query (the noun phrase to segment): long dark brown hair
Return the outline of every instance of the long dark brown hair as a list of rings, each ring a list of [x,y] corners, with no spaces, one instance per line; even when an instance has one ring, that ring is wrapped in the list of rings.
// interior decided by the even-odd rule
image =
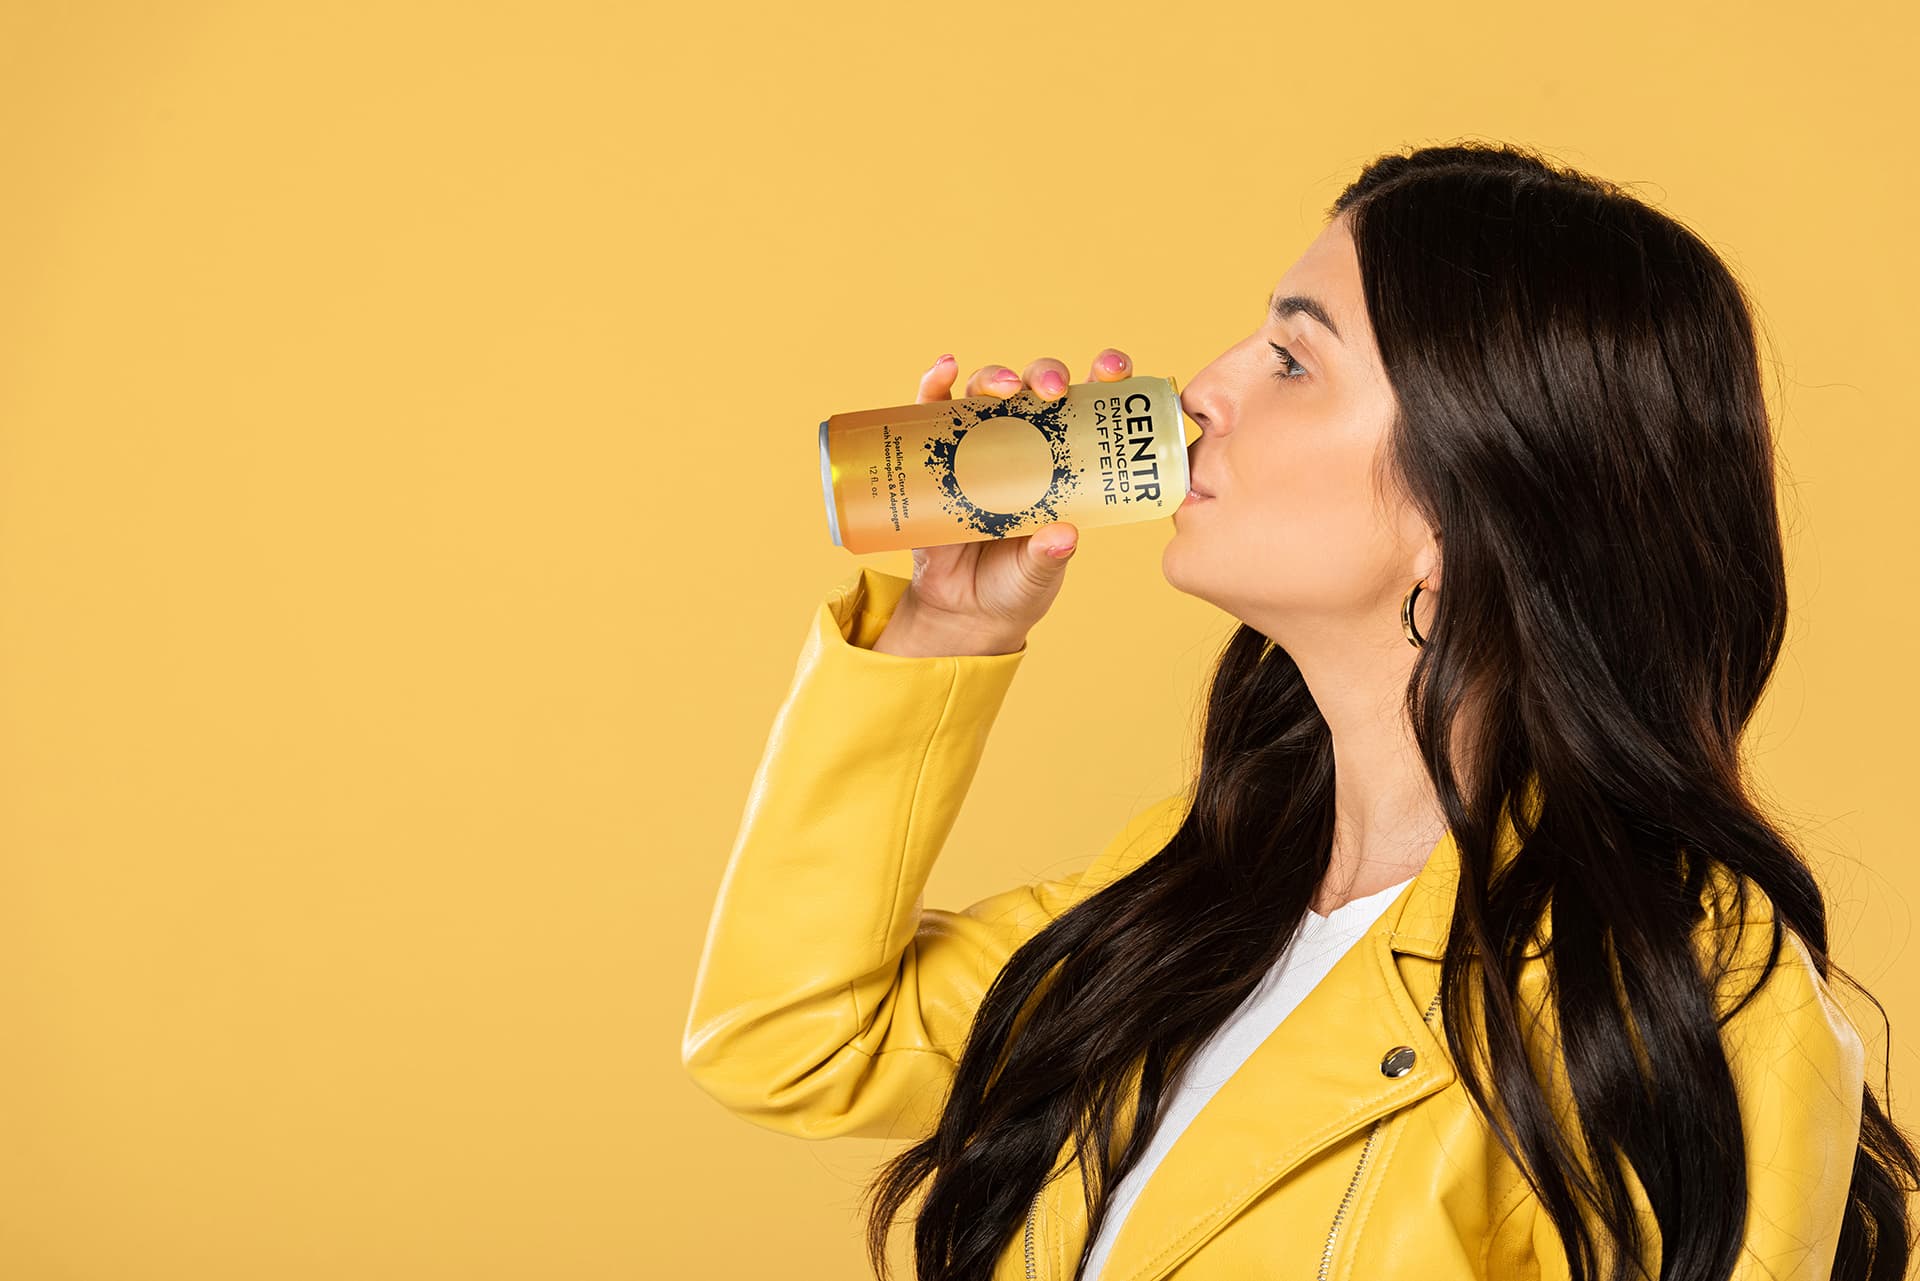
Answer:
[[[1749,797],[1739,739],[1776,665],[1788,613],[1784,553],[1753,309],[1734,274],[1694,232],[1609,182],[1559,167],[1525,148],[1469,143],[1377,157],[1333,203],[1356,243],[1368,315],[1399,410],[1381,452],[1381,477],[1409,497],[1443,539],[1445,580],[1404,704],[1460,854],[1461,870],[1442,973],[1446,1040],[1465,1087],[1557,1226],[1576,1281],[1626,1278],[1642,1249],[1629,1189],[1613,1166],[1588,1178],[1568,1141],[1629,1159],[1660,1225],[1661,1278],[1720,1281],[1736,1266],[1748,1212],[1738,1099],[1717,1026],[1719,975],[1704,972],[1690,940],[1705,859],[1736,887],[1762,890],[1776,911],[1771,974],[1783,927],[1800,936],[1820,972],[1862,987],[1829,961],[1826,902],[1805,860]],[[918,1186],[929,1184],[913,1225],[917,1281],[979,1281],[1010,1244],[1069,1138],[1081,1158],[1094,1239],[1117,1181],[1144,1153],[1171,1079],[1275,964],[1330,865],[1335,765],[1329,729],[1288,652],[1245,624],[1225,641],[1210,687],[1189,814],[1161,853],[1064,913],[1012,955],[981,1001],[936,1131],[886,1162],[869,1190],[868,1258],[884,1280],[889,1227]],[[1833,1278],[1897,1281],[1913,1251],[1905,1192],[1920,1184],[1920,1161],[1869,1085]],[[1544,913],[1563,1061],[1583,1133],[1566,1136],[1529,1065],[1515,1011],[1522,953]],[[1536,777],[1544,803],[1512,865],[1492,877],[1497,819]],[[1453,724],[1469,700],[1476,709],[1471,778],[1455,771]],[[1137,1077],[1139,1123],[1115,1161],[1107,1159],[1129,1079]],[[1620,1249],[1600,1250],[1581,1211],[1585,1203]],[[1635,1031],[1653,1051],[1639,1064]]]

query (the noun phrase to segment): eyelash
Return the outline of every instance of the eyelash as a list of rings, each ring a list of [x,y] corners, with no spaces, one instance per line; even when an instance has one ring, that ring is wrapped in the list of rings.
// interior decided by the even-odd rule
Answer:
[[[1293,358],[1287,349],[1269,341],[1269,345],[1284,362],[1279,372],[1274,373],[1275,380],[1281,382],[1297,380],[1297,376],[1287,373],[1287,365],[1296,366],[1300,368],[1303,375],[1306,371],[1303,366],[1299,366],[1299,362]]]

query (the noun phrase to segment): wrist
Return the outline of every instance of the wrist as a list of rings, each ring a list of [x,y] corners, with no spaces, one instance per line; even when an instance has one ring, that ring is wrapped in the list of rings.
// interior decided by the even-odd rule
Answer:
[[[998,656],[1017,652],[1025,649],[1026,637],[994,633],[986,629],[968,626],[919,614],[903,601],[871,646],[874,651],[905,657]]]

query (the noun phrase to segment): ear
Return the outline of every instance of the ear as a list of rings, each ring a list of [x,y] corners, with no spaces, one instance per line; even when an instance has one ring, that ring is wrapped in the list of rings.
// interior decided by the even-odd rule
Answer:
[[[1442,574],[1442,561],[1439,536],[1435,533],[1429,535],[1416,555],[1414,565],[1416,575],[1426,580],[1422,592],[1439,591]]]

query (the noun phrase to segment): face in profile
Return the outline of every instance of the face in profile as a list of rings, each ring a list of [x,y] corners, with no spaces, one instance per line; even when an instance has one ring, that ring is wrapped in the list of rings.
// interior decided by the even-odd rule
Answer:
[[[1190,499],[1173,516],[1174,536],[1163,551],[1162,572],[1172,586],[1215,604],[1291,651],[1327,641],[1381,640],[1412,656],[1398,622],[1399,603],[1415,580],[1427,574],[1427,591],[1439,589],[1437,553],[1423,518],[1395,496],[1390,475],[1382,470],[1376,491],[1375,467],[1396,407],[1368,322],[1356,249],[1343,219],[1334,219],[1285,272],[1272,293],[1278,305],[1260,317],[1256,328],[1209,363],[1182,389],[1181,408],[1200,433],[1189,449],[1193,487],[1210,496]],[[1416,600],[1416,625],[1424,625],[1430,601]]]

